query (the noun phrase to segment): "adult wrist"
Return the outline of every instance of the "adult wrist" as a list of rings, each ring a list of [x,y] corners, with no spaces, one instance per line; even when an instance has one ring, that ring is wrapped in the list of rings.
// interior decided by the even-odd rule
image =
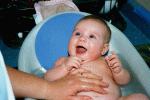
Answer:
[[[51,83],[53,82],[45,81],[45,83],[42,94],[43,94],[43,98],[41,99],[47,99],[45,100],[50,99],[51,95],[52,97],[52,93],[53,91],[51,90],[54,90],[52,87]]]

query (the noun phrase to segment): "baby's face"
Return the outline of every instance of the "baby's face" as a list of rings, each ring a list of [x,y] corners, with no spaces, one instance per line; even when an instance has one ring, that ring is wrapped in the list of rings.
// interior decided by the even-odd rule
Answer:
[[[106,35],[106,27],[103,23],[102,25],[101,23],[94,20],[89,20],[90,19],[86,20],[83,20],[81,21],[75,26],[74,31],[70,39],[68,47],[68,51],[70,56],[78,56],[80,57],[86,62],[94,60],[100,57],[103,53],[103,51],[105,43],[106,37],[105,39]]]

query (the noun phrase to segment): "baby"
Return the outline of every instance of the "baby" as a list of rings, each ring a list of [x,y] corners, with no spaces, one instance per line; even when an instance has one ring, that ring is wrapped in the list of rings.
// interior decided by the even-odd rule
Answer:
[[[68,47],[69,56],[65,56],[58,59],[55,63],[53,68],[47,71],[45,75],[44,74],[44,79],[48,80],[49,81],[53,81],[66,76],[71,73],[75,73],[76,68],[77,69],[84,69],[89,70],[93,73],[99,76],[103,76],[103,81],[109,84],[109,87],[104,89],[109,93],[107,94],[101,94],[93,92],[81,92],[77,94],[79,95],[86,95],[92,97],[93,100],[148,100],[148,98],[143,94],[138,93],[129,95],[130,96],[125,96],[121,97],[121,93],[120,89],[118,85],[125,85],[129,83],[130,79],[130,75],[128,71],[122,67],[121,61],[119,59],[116,53],[113,51],[110,52],[111,56],[109,58],[108,56],[104,57],[103,55],[108,51],[109,47],[109,43],[111,35],[111,31],[105,22],[101,19],[95,16],[91,15],[88,16],[86,16],[80,20],[78,22],[75,26],[74,31],[70,39]],[[84,73],[80,75],[84,78]]]

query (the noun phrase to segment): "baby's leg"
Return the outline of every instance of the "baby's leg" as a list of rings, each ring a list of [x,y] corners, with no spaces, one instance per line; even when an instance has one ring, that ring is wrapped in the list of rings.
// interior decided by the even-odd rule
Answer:
[[[121,97],[117,100],[149,100],[149,98],[145,95],[141,93],[134,93],[136,94],[133,94],[126,96]]]

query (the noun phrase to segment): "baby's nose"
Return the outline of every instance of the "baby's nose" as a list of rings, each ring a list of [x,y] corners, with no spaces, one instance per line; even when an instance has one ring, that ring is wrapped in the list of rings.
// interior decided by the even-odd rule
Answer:
[[[87,40],[85,36],[81,36],[80,39],[80,41],[85,42],[87,42]]]

